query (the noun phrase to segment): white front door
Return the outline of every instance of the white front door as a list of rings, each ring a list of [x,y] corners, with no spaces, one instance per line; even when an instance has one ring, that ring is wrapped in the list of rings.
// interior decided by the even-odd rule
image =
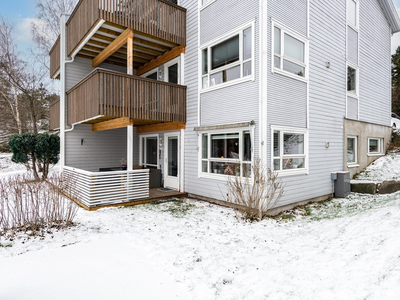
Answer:
[[[180,144],[179,133],[176,132],[172,133],[165,133],[164,138],[164,187],[172,188],[179,190],[179,183],[180,159],[179,161],[180,155]]]

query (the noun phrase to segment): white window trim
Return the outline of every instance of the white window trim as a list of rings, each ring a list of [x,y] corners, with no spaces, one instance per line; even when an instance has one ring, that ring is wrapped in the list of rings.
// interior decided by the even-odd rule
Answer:
[[[357,167],[359,166],[358,161],[358,138],[357,136],[353,136],[349,135],[346,140],[346,160],[347,166],[348,168]],[[347,147],[348,149],[347,139],[355,139],[355,162],[348,162],[347,159]]]
[[[309,74],[309,39],[305,36],[273,19],[272,18],[271,29],[271,72],[286,76],[291,78],[305,82],[308,82]],[[275,26],[281,30],[281,53],[284,53],[284,38],[283,37],[285,33],[300,41],[304,43],[305,53],[304,63],[283,55],[281,54],[279,55],[281,59],[281,68],[276,68],[274,62],[274,58],[275,54],[274,49],[274,30]],[[287,71],[283,70],[283,65],[282,59],[284,59],[305,67],[305,76],[303,77],[300,76]]]
[[[224,35],[217,38],[207,43],[200,46],[198,52],[199,66],[199,88],[200,94],[234,85],[244,82],[249,81],[255,81],[255,50],[256,52],[255,43],[255,20],[245,24],[232,30]],[[214,70],[211,70],[211,53],[210,49],[214,46],[238,34],[239,34],[239,61],[234,62],[226,66],[224,66]],[[240,72],[241,76],[240,78],[216,85],[212,86],[209,85],[207,88],[202,88],[202,81],[203,77],[207,76],[210,84],[210,76],[215,73],[217,73],[222,70],[228,69],[237,65],[241,65]],[[243,60],[243,31],[251,26],[252,32],[252,55],[251,59]],[[208,71],[207,75],[202,75],[202,51],[207,48],[208,49],[207,53],[208,59]],[[251,60],[252,64],[251,66],[252,70],[252,74],[247,76],[243,77],[243,64],[249,61]]]
[[[309,130],[305,128],[289,127],[283,126],[279,126],[271,125],[271,156],[270,154],[271,159],[270,164],[271,162],[271,169],[278,173],[278,177],[290,176],[297,175],[305,174],[309,175]],[[306,168],[285,170],[273,170],[274,162],[274,131],[280,131],[281,137],[284,132],[293,133],[304,134],[304,155],[301,155],[301,157],[305,156],[305,160]],[[281,142],[281,147],[283,147],[283,139]],[[284,157],[282,155],[280,158]],[[293,155],[290,156],[293,157]]]
[[[153,167],[157,167],[158,170],[159,168],[159,134],[149,134],[145,135],[139,135],[139,141],[140,139],[139,148],[139,160],[140,166],[144,166],[144,165]],[[148,165],[144,163],[143,152],[143,150],[142,152],[144,146],[143,143],[143,138],[147,138],[148,137],[157,137],[157,166],[153,165]]]
[[[157,80],[160,80],[158,79],[159,77],[158,67],[157,67],[139,76],[145,78],[149,75],[155,73],[157,73]]]
[[[202,163],[204,160],[211,161],[217,161],[226,162],[251,164],[253,167],[254,159],[254,125],[249,127],[243,127],[223,129],[216,130],[200,131],[198,133],[198,142],[199,148],[198,155],[198,178],[206,178],[226,181],[228,177],[229,178],[235,178],[235,176],[230,176],[222,174],[206,173],[202,171]],[[243,131],[250,131],[251,149],[251,161],[244,161],[242,157],[238,159],[228,159],[210,158],[211,148],[211,135],[217,134],[232,133],[239,133],[239,149],[241,156],[243,155],[243,149],[241,149],[243,142]],[[208,158],[203,160],[202,156],[202,134],[208,134]],[[245,180],[247,177],[240,176],[241,179]]]
[[[348,19],[347,16],[349,8],[348,7],[348,0],[346,0],[346,17],[347,25],[351,27],[353,29],[358,32],[359,30],[359,0],[351,0],[354,1],[356,4],[356,25],[352,24]]]
[[[383,150],[383,138],[378,138],[370,137],[372,138],[368,138],[368,144],[367,142],[368,152],[367,156],[380,156],[384,155]],[[370,152],[370,140],[378,140],[378,152]]]
[[[348,97],[353,97],[351,98],[358,99],[359,97],[359,66],[349,61],[347,61],[346,68],[346,92]],[[355,93],[351,92],[347,90],[348,71],[348,67],[350,67],[356,70],[356,88]]]
[[[178,64],[178,83],[176,84],[180,84],[181,82],[181,75],[180,66],[181,68],[180,60],[180,56],[176,58],[169,61],[164,64],[164,82],[168,82],[168,67],[169,67],[175,64]]]
[[[216,1],[217,0],[210,0],[205,4],[203,6],[202,1],[203,0],[199,0],[199,9],[200,11],[207,7]]]

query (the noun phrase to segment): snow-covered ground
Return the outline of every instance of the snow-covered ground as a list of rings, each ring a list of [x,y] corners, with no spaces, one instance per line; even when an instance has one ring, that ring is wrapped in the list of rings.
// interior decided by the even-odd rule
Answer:
[[[79,209],[76,221],[77,225],[65,231],[54,232],[43,239],[27,239],[23,236],[13,241],[0,240],[0,299],[194,299],[386,299],[400,299],[400,192],[389,195],[369,195],[351,194],[347,199],[336,199],[308,206],[293,217],[277,220],[269,219],[253,224],[238,222],[233,210],[189,199],[158,204],[149,204],[124,208],[110,208],[92,212]]]
[[[400,180],[400,155],[393,153],[379,158],[374,162],[366,168],[366,170],[357,175],[357,180],[369,180],[379,182],[391,180]]]

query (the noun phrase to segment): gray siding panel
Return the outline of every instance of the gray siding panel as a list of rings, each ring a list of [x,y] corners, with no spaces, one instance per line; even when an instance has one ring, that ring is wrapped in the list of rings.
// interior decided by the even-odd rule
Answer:
[[[268,8],[267,6],[269,16],[275,20],[288,27],[293,29],[297,32],[305,36],[307,35],[307,0],[284,0],[286,1],[278,0],[269,0],[268,3]]]
[[[347,45],[347,56],[348,60],[356,64],[358,64],[358,32],[348,26]]]
[[[358,99],[353,98],[351,97],[347,97],[347,118],[353,119],[356,120],[358,119]]]
[[[390,97],[391,87],[391,31],[383,12],[377,0],[370,0],[366,1],[360,1],[360,59],[359,63],[360,89],[360,110],[359,114],[360,120],[373,123],[390,126],[391,96]]]

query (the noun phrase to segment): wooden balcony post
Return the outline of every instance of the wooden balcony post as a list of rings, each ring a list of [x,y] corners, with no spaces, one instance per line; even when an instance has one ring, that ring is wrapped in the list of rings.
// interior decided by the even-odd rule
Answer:
[[[127,74],[129,75],[133,75],[133,37],[128,37],[127,40]]]
[[[128,125],[127,128],[127,169],[128,171],[132,171],[133,169],[133,148],[134,136],[133,125]]]

